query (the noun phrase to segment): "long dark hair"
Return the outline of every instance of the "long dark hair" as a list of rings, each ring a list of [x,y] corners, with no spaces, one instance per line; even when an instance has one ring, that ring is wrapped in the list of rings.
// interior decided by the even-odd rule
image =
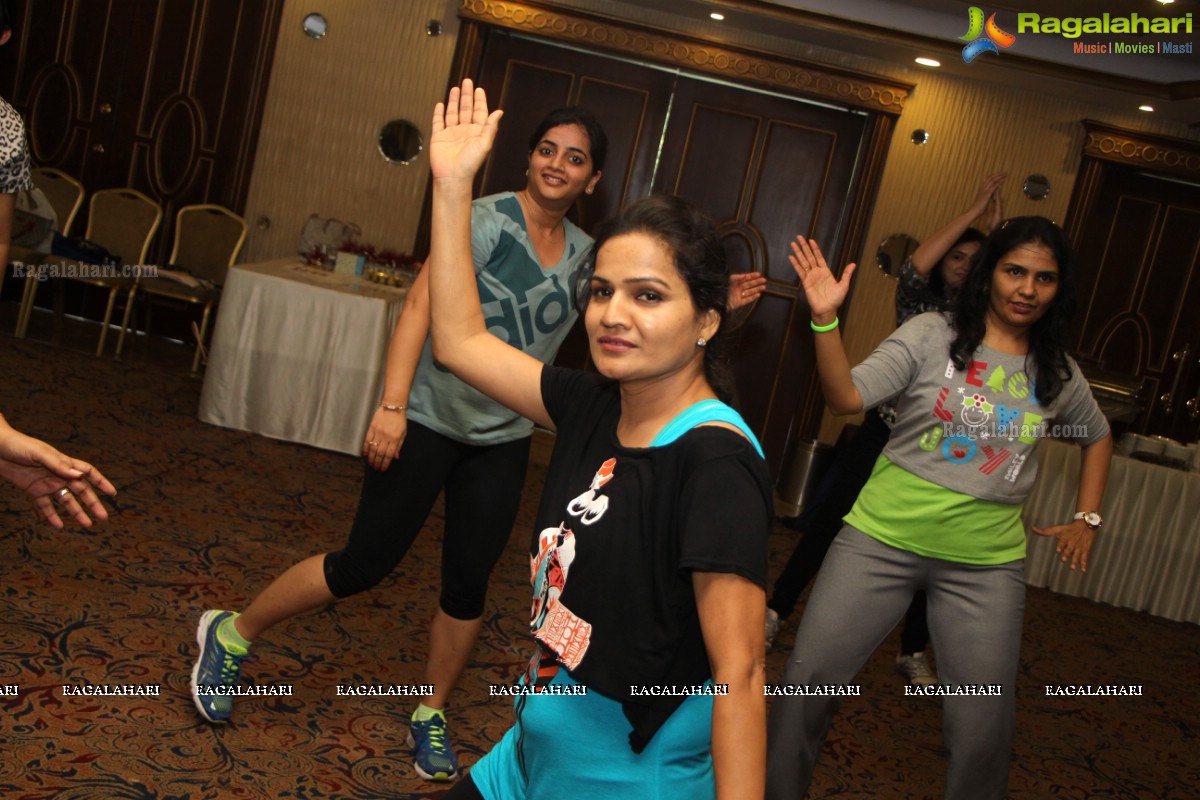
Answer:
[[[942,265],[945,258],[950,252],[964,243],[977,242],[982,242],[986,239],[986,235],[978,229],[973,227],[968,227],[939,259],[937,263],[931,271],[925,288],[929,301],[929,305],[936,305],[942,308],[950,308],[953,304],[952,294],[954,290],[948,288],[942,270]]]
[[[579,272],[575,288],[575,305],[581,315],[586,312],[596,255],[608,240],[629,233],[644,233],[664,243],[673,256],[675,266],[687,285],[696,313],[716,310],[721,322],[717,331],[705,346],[704,359],[705,376],[711,388],[723,402],[731,403],[734,395],[733,378],[730,363],[733,342],[724,330],[730,281],[730,273],[721,239],[711,218],[679,196],[661,194],[644,198],[627,207],[617,216],[598,225],[591,254]]]
[[[550,112],[539,124],[529,138],[528,148],[531,154],[550,129],[563,125],[577,125],[583,128],[589,138],[589,147],[593,170],[593,174],[602,170],[605,164],[607,149],[607,137],[603,128],[595,116],[585,108],[575,106],[556,109]]]
[[[986,334],[986,321],[994,272],[1001,259],[1015,248],[1029,244],[1041,245],[1049,250],[1059,269],[1057,291],[1046,312],[1030,328],[1026,370],[1029,374],[1032,358],[1036,402],[1044,407],[1053,402],[1072,375],[1068,358],[1067,327],[1076,307],[1073,248],[1062,228],[1040,215],[1011,218],[988,236],[977,255],[957,297],[953,325],[956,334],[950,349],[951,358],[958,369],[966,369]]]

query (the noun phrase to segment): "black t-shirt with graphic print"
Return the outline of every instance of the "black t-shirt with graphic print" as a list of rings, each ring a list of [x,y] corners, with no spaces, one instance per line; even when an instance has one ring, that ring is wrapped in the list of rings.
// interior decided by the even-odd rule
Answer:
[[[665,447],[629,448],[619,444],[616,431],[620,413],[619,386],[601,376],[547,365],[542,372],[542,399],[558,431],[538,513],[530,560],[534,595],[531,629],[543,647],[552,651],[576,680],[621,703],[635,730],[630,739],[638,751],[683,699],[632,696],[632,685],[697,686],[712,677],[695,604],[692,571],[732,573],[765,587],[767,576],[767,539],[773,519],[770,480],[765,463],[745,437],[724,427],[696,427]]]

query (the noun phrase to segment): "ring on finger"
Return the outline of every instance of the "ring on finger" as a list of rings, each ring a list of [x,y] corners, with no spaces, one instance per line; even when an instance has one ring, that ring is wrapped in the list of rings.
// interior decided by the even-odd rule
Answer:
[[[72,494],[68,488],[64,487],[55,493],[55,496],[61,501]]]

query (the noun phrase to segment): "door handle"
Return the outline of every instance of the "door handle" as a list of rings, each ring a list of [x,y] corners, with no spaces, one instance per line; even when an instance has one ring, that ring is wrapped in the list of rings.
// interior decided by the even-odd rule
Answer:
[[[1185,406],[1188,410],[1190,418],[1194,420],[1200,417],[1200,389],[1198,389],[1196,396],[1192,398],[1185,403]],[[1200,366],[1200,359],[1197,360],[1197,365]]]
[[[1159,399],[1163,406],[1163,412],[1169,415],[1173,412],[1173,401],[1179,386],[1179,383],[1183,373],[1186,360],[1190,352],[1190,343],[1185,343],[1183,349],[1176,352],[1171,356],[1171,360],[1177,363],[1176,371],[1172,382],[1170,391],[1161,395]]]

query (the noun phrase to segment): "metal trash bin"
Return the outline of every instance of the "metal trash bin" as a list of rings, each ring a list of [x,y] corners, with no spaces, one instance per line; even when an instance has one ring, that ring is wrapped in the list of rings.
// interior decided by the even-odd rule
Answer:
[[[800,439],[795,441],[786,459],[779,479],[776,485],[777,504],[783,507],[776,509],[780,516],[797,516],[809,500],[814,496],[822,478],[832,462],[834,451],[833,447],[813,439]]]

